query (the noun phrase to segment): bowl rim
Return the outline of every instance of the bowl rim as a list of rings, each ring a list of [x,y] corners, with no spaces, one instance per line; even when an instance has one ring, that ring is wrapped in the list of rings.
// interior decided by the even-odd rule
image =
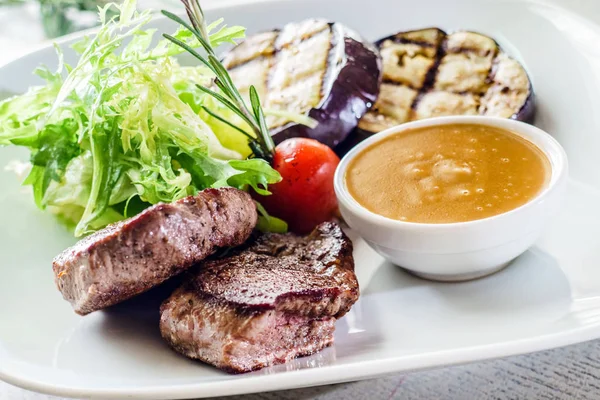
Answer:
[[[448,116],[436,117],[399,124],[371,136],[352,148],[341,160],[335,172],[334,179],[334,188],[338,201],[360,217],[385,226],[404,229],[423,230],[442,230],[473,227],[503,219],[526,211],[545,200],[555,189],[560,181],[568,176],[568,160],[565,150],[555,138],[545,131],[531,124],[513,119],[477,115],[475,116]],[[471,124],[496,127],[507,130],[531,142],[545,154],[551,164],[551,176],[547,186],[534,197],[524,204],[508,211],[484,218],[467,221],[443,223],[428,223],[403,221],[386,217],[369,210],[358,202],[348,191],[345,181],[345,175],[350,161],[366,148],[392,135],[413,129],[452,124]],[[543,147],[535,142],[543,142]]]

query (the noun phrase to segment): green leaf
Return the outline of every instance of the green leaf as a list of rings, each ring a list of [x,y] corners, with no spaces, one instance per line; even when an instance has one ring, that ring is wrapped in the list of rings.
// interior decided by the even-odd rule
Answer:
[[[237,44],[236,40],[240,40],[244,38],[246,29],[244,27],[238,26],[227,27],[227,25],[222,25],[224,20],[222,17],[207,26],[207,30],[209,34],[211,46],[214,48],[216,48],[223,44],[227,43],[232,44]]]
[[[286,222],[278,218],[269,215],[267,211],[259,202],[255,202],[259,215],[257,224],[256,228],[260,231],[263,232],[286,233],[288,229],[288,226]]]
[[[81,54],[86,50],[89,45],[91,39],[88,35],[84,35],[82,39],[74,43],[70,46],[76,53]]]
[[[148,30],[135,32],[129,44],[126,46],[121,55],[122,59],[126,60],[130,59],[134,60],[137,58],[142,58],[147,56],[147,52],[152,42],[156,29],[148,29]]]
[[[118,128],[117,124],[113,123],[112,126],[106,126],[106,123],[94,128],[94,132],[91,137],[91,150],[93,158],[93,175],[91,185],[90,195],[82,216],[75,230],[75,235],[80,236],[86,233],[90,224],[104,213],[109,204],[109,202],[113,189],[123,172],[123,166],[118,161],[118,147],[119,143]]]
[[[153,16],[150,11],[136,11],[135,0],[127,0],[121,6],[111,5],[100,9],[102,24],[96,36],[83,38],[73,46],[80,58],[72,68],[64,64],[58,48],[59,67],[56,72],[41,67],[36,71],[46,84],[32,88],[26,93],[0,102],[0,145],[17,145],[30,149],[32,168],[24,183],[32,186],[36,205],[56,215],[59,220],[74,230],[76,236],[86,234],[159,202],[171,202],[210,187],[231,186],[268,195],[268,185],[279,181],[281,176],[266,162],[259,159],[244,159],[250,152],[247,134],[253,135],[256,123],[249,109],[233,111],[228,107],[241,100],[232,81],[224,78],[220,87],[235,93],[231,99],[209,88],[216,72],[224,73],[211,47],[238,39],[243,35],[243,28],[228,28],[221,21],[211,24],[207,40],[180,27],[172,36],[153,45],[153,30],[147,26]],[[206,66],[182,67],[171,57],[190,49],[206,62]],[[108,16],[109,9],[120,9],[121,18]],[[199,47],[210,49],[208,57],[193,50]],[[276,219],[270,219],[273,229],[282,229]]]
[[[268,186],[269,184],[273,184],[281,181],[281,177],[279,173],[273,169],[271,167],[265,160],[254,158],[256,159],[240,160],[233,160],[229,161],[229,165],[241,173],[233,175],[227,179],[227,184],[230,186],[242,189],[246,185],[250,185],[258,194],[265,195],[269,195]]]
[[[191,33],[193,34],[198,41],[207,52],[210,52],[210,46],[202,36],[200,32],[195,29],[188,23],[178,16],[166,10],[161,10],[162,14],[181,25]],[[182,47],[189,52],[189,50],[183,46],[179,45]],[[167,37],[167,39],[173,38],[172,35],[171,38]]]
[[[33,190],[34,197],[34,201],[37,207],[41,209],[45,209],[45,205],[43,203],[44,191],[43,187],[45,178],[44,173],[44,168],[39,166],[34,166],[25,180],[24,179],[23,185],[31,185]]]
[[[30,174],[24,183],[33,186],[36,205],[40,208],[45,208],[45,204],[43,200],[47,190],[52,181],[60,181],[69,162],[75,157],[79,155],[81,151],[77,142],[76,131],[77,127],[75,122],[71,119],[63,121],[61,125],[47,124],[44,129],[37,134],[25,137],[16,138],[11,140],[13,144],[26,146],[32,149],[30,160],[31,164],[34,166]]]
[[[32,153],[30,162],[34,165],[44,167],[52,179],[58,181],[70,160],[80,154],[80,148],[77,142],[77,138],[76,134],[78,126],[74,119],[63,120],[62,125],[48,124],[44,128],[35,138],[13,140],[13,144],[20,144],[35,149]]]
[[[264,116],[256,89],[252,84],[249,91],[251,104],[255,117],[259,124],[259,128],[260,128],[262,132],[268,132],[268,128],[267,128]]]
[[[174,37],[168,34],[162,34],[168,40],[179,46],[184,49],[193,56],[200,61],[214,73],[216,73],[212,65],[202,56],[197,52],[189,45],[181,40]]]
[[[137,5],[135,0],[124,0],[120,8],[120,13],[119,17],[120,23],[124,24],[128,24],[133,19],[134,15]],[[105,20],[105,15],[104,18]]]
[[[250,120],[247,116],[240,111],[237,106],[232,103],[231,101],[220,94],[208,88],[204,87],[200,85],[197,85],[198,89],[210,95],[220,102],[241,118],[247,123],[252,126],[254,122]]]
[[[245,36],[245,28],[239,26],[227,27],[218,27],[222,22],[221,18],[218,24],[212,23],[208,28],[208,33],[213,30],[219,28],[216,32],[209,34],[210,44],[214,49],[226,43],[230,43],[234,44],[236,40],[242,40]],[[146,57],[146,59],[155,59],[167,56],[174,56],[182,53],[188,50],[179,46],[172,41],[165,38],[159,42],[155,48],[151,50]],[[170,36],[185,44],[191,48],[195,49],[202,46],[196,35],[186,28],[182,24],[175,33]],[[181,21],[190,28],[190,25],[175,15],[176,19],[175,21],[181,24]],[[164,11],[162,13],[169,17],[174,14]]]
[[[206,107],[201,105],[201,109],[214,118],[227,125],[236,130],[247,137],[252,140],[255,138],[252,136],[247,132],[243,129],[237,126],[231,122],[220,116]]]

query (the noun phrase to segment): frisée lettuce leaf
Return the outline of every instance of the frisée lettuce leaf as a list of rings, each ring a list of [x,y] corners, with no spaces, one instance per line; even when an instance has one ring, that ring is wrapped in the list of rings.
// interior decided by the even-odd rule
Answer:
[[[278,182],[282,177],[265,161],[257,158],[248,158],[247,139],[224,124],[219,125],[201,110],[217,106],[212,98],[195,88],[195,84],[210,85],[213,77],[208,69],[203,67],[182,67],[173,57],[184,50],[163,38],[153,46],[154,30],[145,28],[152,16],[150,11],[136,12],[136,0],[126,0],[121,5],[109,4],[99,10],[101,26],[96,36],[83,38],[72,47],[81,56],[75,66],[65,65],[60,48],[56,48],[59,60],[59,67],[55,72],[41,66],[36,72],[46,83],[0,103],[0,145],[15,145],[30,148],[31,169],[23,184],[32,186],[35,205],[52,212],[79,237],[159,202],[171,202],[210,187],[230,186],[245,190],[251,188],[260,194],[268,194],[267,185]],[[208,26],[211,44],[215,47],[244,37],[244,27],[227,27],[221,18]],[[284,230],[285,222],[262,214],[260,227],[265,230]],[[179,29],[173,36],[192,47],[198,47],[197,39],[186,29]],[[226,118],[234,118],[233,113],[221,107],[217,113]],[[116,7],[119,17],[107,18],[108,7]]]

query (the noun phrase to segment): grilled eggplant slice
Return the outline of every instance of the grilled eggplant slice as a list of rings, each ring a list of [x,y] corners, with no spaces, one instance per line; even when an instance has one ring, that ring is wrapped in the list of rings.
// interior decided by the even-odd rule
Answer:
[[[449,34],[435,27],[421,30],[401,32],[376,42],[383,60],[383,80],[379,97],[374,107],[359,121],[359,138],[405,122],[432,117],[450,115],[485,115],[516,119],[531,122],[534,112],[534,99],[532,85],[522,65],[504,53],[492,38],[475,32],[461,31]]]
[[[249,37],[225,55],[223,62],[243,95],[247,95],[250,85],[255,86],[266,109],[309,115],[319,123],[315,128],[288,121],[285,117],[267,116],[267,123],[276,144],[290,137],[311,137],[333,148],[344,139],[357,125],[359,120],[377,99],[381,78],[381,60],[375,46],[366,42],[357,34],[341,24],[312,19],[286,25],[280,30],[260,33]]]

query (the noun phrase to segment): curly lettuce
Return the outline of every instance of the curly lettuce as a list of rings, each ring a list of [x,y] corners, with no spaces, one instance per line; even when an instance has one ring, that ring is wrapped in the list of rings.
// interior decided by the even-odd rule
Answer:
[[[260,194],[268,194],[267,186],[280,180],[279,174],[264,160],[248,157],[247,138],[214,119],[201,110],[219,107],[217,113],[227,118],[234,118],[231,113],[216,104],[212,98],[195,89],[195,84],[211,85],[212,75],[206,68],[181,67],[173,57],[182,52],[181,48],[164,39],[152,46],[155,30],[145,28],[152,16],[150,11],[137,12],[135,0],[126,0],[120,5],[110,4],[99,10],[101,26],[96,36],[84,38],[72,46],[81,58],[75,66],[65,64],[58,46],[59,67],[55,73],[40,67],[36,72],[47,84],[31,88],[26,93],[0,102],[0,145],[16,145],[30,148],[31,171],[23,183],[32,187],[35,205],[53,213],[78,236],[94,231],[159,202],[171,202],[210,187],[230,186],[245,190],[251,188]],[[221,19],[208,26],[211,43],[215,47],[244,37],[244,28],[224,25]],[[285,223],[262,213],[260,227],[265,230],[285,231]],[[192,33],[180,28],[173,36],[194,47],[198,46]],[[107,18],[109,7],[117,8],[118,17]]]

